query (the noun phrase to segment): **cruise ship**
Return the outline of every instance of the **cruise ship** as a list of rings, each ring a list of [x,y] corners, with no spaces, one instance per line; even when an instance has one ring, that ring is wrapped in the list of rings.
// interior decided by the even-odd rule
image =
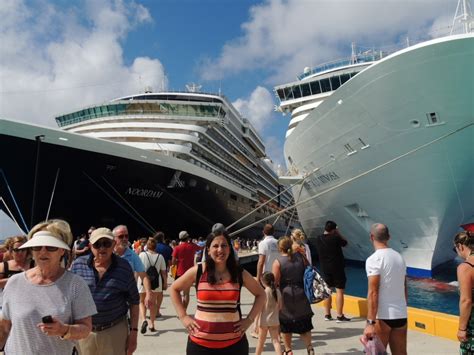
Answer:
[[[55,117],[60,130],[0,119],[0,208],[25,232],[36,222],[50,218],[63,218],[71,223],[74,233],[84,233],[90,225],[113,227],[118,224],[127,224],[133,238],[144,236],[160,230],[170,238],[177,238],[179,230],[188,230],[193,237],[206,236],[215,222],[225,223],[236,237],[260,237],[264,222],[274,223],[279,233],[285,233],[298,221],[296,211],[284,211],[292,202],[291,192],[282,188],[266,154],[262,139],[248,120],[241,116],[224,95],[201,93],[198,86],[193,85],[183,92],[152,92],[148,90],[143,93],[124,97]],[[278,218],[268,218],[276,213]]]
[[[407,264],[409,276],[431,277],[436,266],[453,259],[452,240],[462,225],[474,222],[474,38],[472,21],[464,23],[464,32],[426,41],[389,53],[371,50],[359,53],[354,44],[351,57],[304,70],[296,81],[275,87],[274,91],[279,101],[278,110],[291,116],[286,134],[284,152],[289,174],[280,178],[291,186],[300,221],[307,235],[315,237],[323,232],[325,220],[334,220],[350,243],[344,250],[346,259],[363,261],[374,251],[369,239],[370,226],[377,221],[388,225],[391,237],[390,246],[402,254]]]

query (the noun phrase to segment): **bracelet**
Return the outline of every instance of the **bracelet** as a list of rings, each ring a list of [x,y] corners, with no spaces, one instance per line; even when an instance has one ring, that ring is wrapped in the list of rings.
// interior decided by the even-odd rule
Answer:
[[[466,329],[462,329],[460,328],[457,330],[462,331],[467,331],[467,327]]]
[[[71,328],[70,325],[66,324],[67,328],[66,332],[62,335],[61,334],[60,339],[65,340],[67,340],[71,338],[71,334],[70,332]]]
[[[130,331],[138,331],[138,328],[134,328],[130,327]]]

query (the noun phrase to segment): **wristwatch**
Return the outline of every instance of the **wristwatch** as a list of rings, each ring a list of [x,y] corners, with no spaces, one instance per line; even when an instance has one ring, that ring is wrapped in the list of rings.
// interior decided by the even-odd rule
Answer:
[[[366,323],[369,325],[375,325],[376,323],[376,321],[374,320],[367,319]]]

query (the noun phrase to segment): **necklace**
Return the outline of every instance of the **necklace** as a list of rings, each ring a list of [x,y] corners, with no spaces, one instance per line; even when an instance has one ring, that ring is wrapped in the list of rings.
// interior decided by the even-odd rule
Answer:
[[[222,282],[224,277],[226,274],[226,272],[222,273],[217,273],[216,271],[215,275],[217,280]]]

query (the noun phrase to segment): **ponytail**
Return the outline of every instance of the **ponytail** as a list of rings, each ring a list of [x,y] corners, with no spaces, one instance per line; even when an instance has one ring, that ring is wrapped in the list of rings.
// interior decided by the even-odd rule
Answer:
[[[274,297],[275,301],[278,301],[278,297],[276,288],[275,283],[275,278],[272,272],[265,272],[262,276],[263,281],[271,288],[273,297]]]

